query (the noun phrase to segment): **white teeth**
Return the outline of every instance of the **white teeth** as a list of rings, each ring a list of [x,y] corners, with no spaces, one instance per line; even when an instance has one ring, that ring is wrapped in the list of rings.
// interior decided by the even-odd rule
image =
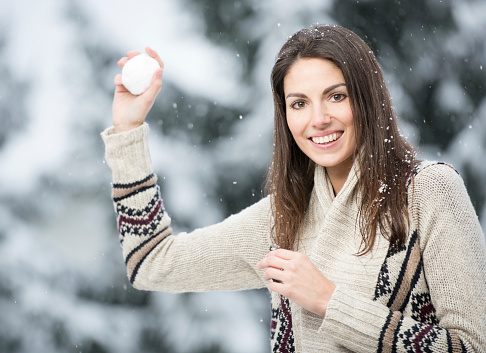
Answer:
[[[319,144],[323,144],[335,141],[336,140],[342,135],[337,133],[332,133],[334,134],[327,135],[323,137],[312,137],[311,140],[315,143]]]

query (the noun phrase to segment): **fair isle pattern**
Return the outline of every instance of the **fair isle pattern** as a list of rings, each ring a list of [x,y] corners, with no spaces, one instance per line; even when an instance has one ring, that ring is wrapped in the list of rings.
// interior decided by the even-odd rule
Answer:
[[[155,230],[158,223],[162,218],[164,211],[162,200],[160,198],[157,187],[153,187],[151,191],[155,191],[146,205],[142,208],[138,208],[136,209],[125,206],[121,203],[117,203],[116,208],[116,212],[118,216],[118,230],[122,242],[126,234],[138,236],[147,235]],[[150,189],[145,192],[150,192]]]
[[[156,186],[157,179],[156,175],[152,173],[152,174],[140,181],[132,183],[123,184],[117,183],[113,184],[112,196],[114,201],[116,202],[121,200],[132,195],[132,194],[141,192],[148,188]]]
[[[292,326],[292,318],[289,300],[285,296],[280,296],[280,305],[276,308],[272,308],[271,333],[271,339],[273,342],[273,353],[295,353],[294,340]]]
[[[421,270],[417,272],[403,266],[405,256],[415,257],[407,237],[404,248],[380,248],[366,276],[362,275],[360,264],[336,268],[342,272],[342,283],[349,284],[364,280],[371,285],[366,291],[339,285],[331,308],[323,321],[299,308],[289,316],[288,304],[275,292],[271,293],[273,313],[271,350],[277,351],[292,350],[275,344],[280,332],[281,342],[290,331],[294,340],[294,351],[305,352],[393,351],[400,352],[452,352],[456,351],[481,352],[486,346],[486,315],[484,310],[486,303],[486,245],[482,231],[462,179],[449,167],[437,166],[423,168],[414,181],[413,198],[410,198],[411,230],[416,229],[421,251],[426,248],[428,254],[417,261],[419,268],[427,268],[427,282]],[[113,173],[115,206],[120,218],[120,225],[123,230],[133,227],[138,234],[123,233],[121,244],[134,288],[175,292],[261,287],[265,284],[262,274],[255,271],[254,264],[265,255],[270,243],[269,235],[272,223],[269,213],[271,205],[270,198],[254,204],[240,214],[210,227],[201,229],[181,242],[191,242],[178,247],[178,237],[169,236],[170,217],[164,210],[155,183],[148,145],[148,125],[144,124],[139,128],[118,135],[112,127],[102,133],[106,148],[106,161]],[[328,181],[321,172],[320,178],[315,178],[315,203],[309,211],[310,227],[304,236],[309,238],[309,251],[315,249],[311,243],[323,222],[322,207],[334,206],[336,220],[330,223],[330,235],[350,232],[355,225],[353,199],[356,194],[354,179],[349,181],[341,198],[327,198]],[[193,246],[224,267],[235,265],[235,252],[248,266],[232,267],[242,275],[242,280],[234,281],[234,271],[215,271],[213,266],[199,267],[193,253],[185,245]],[[322,255],[348,254],[355,244],[351,235],[338,244],[322,244]],[[174,259],[188,265],[189,270],[197,270],[201,280],[196,285],[194,278],[175,264]],[[229,233],[239,244],[230,242],[228,249],[221,248],[219,238]],[[164,215],[156,228],[152,229],[149,219],[157,219],[158,214]],[[406,302],[403,311],[386,308],[389,303],[399,308]],[[407,287],[400,285],[407,275],[411,279]],[[430,292],[426,282],[436,290]],[[375,288],[377,295],[373,303]]]
[[[152,174],[147,177],[139,181],[127,184],[113,184],[113,199],[115,203],[118,222],[118,232],[122,243],[126,234],[134,235],[145,238],[138,246],[128,253],[125,259],[129,281],[133,284],[140,267],[148,255],[169,235],[173,232],[169,226],[155,233],[157,226],[161,221],[165,211],[157,183],[156,175]],[[124,205],[123,201],[135,197],[141,198],[142,202],[137,204],[141,207],[134,208]]]
[[[437,325],[439,322],[437,318],[435,309],[431,302],[430,293],[413,293],[411,296],[412,318],[417,321],[422,322],[431,323],[429,324]]]
[[[425,276],[419,242],[419,235],[417,230],[412,230],[407,243],[401,248],[391,245],[380,272],[375,290],[375,295],[374,299],[390,308],[390,312],[380,334],[378,346],[378,352],[390,353],[397,352],[407,352],[416,353],[436,351],[453,353],[467,351],[463,343],[455,333],[438,326],[439,321],[436,315],[436,311],[431,301]],[[411,317],[418,323],[410,327],[403,326],[403,312],[407,307],[411,308]],[[414,175],[418,174],[422,168],[428,166],[419,164],[414,170]]]
[[[127,184],[113,184],[112,196],[116,207],[118,232],[122,242],[126,234],[131,234],[140,236],[149,234],[150,231],[155,229],[158,221],[162,218],[164,210],[163,203],[159,192],[159,188],[156,183],[157,177],[153,174],[139,181]],[[123,201],[141,194],[151,195],[150,200],[139,207],[135,208],[124,205]]]
[[[386,301],[386,305],[393,311],[403,311],[408,302],[412,290],[419,280],[422,268],[422,261],[419,244],[417,231],[414,231],[410,237],[407,246],[397,253],[395,248],[391,247],[385,260],[379,275],[379,280],[375,290],[375,300]],[[400,260],[401,265],[397,283],[392,288],[392,283],[390,283],[388,269],[388,260],[393,257]]]
[[[171,234],[171,228],[167,227],[160,232],[150,237],[129,253],[126,258],[125,261],[127,269],[127,273],[130,281],[133,284],[135,280],[136,276],[141,265],[145,259],[150,253],[154,249],[169,235]]]

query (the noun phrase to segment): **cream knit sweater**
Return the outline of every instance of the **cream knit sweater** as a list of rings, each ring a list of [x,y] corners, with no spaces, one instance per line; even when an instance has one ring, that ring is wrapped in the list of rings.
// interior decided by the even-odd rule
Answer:
[[[357,171],[353,170],[340,193],[335,198],[324,168],[316,167],[314,188],[305,222],[304,235],[296,249],[307,254],[311,260],[337,287],[330,301],[325,318],[313,314],[272,292],[272,352],[486,352],[486,250],[485,239],[461,178],[450,166],[434,163],[422,163],[409,190],[409,206],[411,217],[411,231],[407,244],[402,248],[394,248],[381,236],[372,251],[363,256],[354,256],[359,248],[361,239],[356,227],[357,207]],[[148,151],[148,124],[122,134],[114,134],[112,127],[101,133],[106,146],[106,160],[113,173],[113,195],[123,253],[130,282],[138,289],[178,292],[222,290],[236,290],[266,287],[262,270],[256,269],[256,263],[269,252],[271,223],[269,198],[265,198],[255,204],[215,225],[173,236],[170,226],[170,219],[164,208]]]

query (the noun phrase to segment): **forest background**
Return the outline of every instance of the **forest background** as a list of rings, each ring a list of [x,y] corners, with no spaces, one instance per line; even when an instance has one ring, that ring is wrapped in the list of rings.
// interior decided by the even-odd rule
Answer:
[[[276,54],[286,38],[299,29],[318,22],[343,25],[361,35],[373,48],[385,73],[404,135],[420,149],[420,157],[452,163],[463,177],[484,230],[486,225],[486,95],[486,3],[482,0],[345,1],[321,0],[137,0],[44,0],[1,1],[0,6],[0,352],[81,352],[86,353],[125,352],[269,352],[269,295],[266,290],[188,294],[153,293],[134,290],[127,281],[115,226],[115,217],[110,195],[111,174],[104,160],[100,132],[110,125],[114,77],[120,70],[116,63],[129,50],[141,50],[148,45],[157,50],[165,62],[164,87],[148,118],[152,155],[165,203],[177,231],[185,231],[217,222],[258,200],[271,154],[273,113],[269,76]]]

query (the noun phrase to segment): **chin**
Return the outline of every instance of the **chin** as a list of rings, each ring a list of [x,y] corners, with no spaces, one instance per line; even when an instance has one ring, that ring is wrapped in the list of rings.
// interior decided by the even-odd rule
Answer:
[[[325,168],[339,168],[350,169],[353,163],[353,159],[352,156],[344,158],[346,157],[339,158],[341,157],[333,158],[311,158],[316,164],[321,166]]]

